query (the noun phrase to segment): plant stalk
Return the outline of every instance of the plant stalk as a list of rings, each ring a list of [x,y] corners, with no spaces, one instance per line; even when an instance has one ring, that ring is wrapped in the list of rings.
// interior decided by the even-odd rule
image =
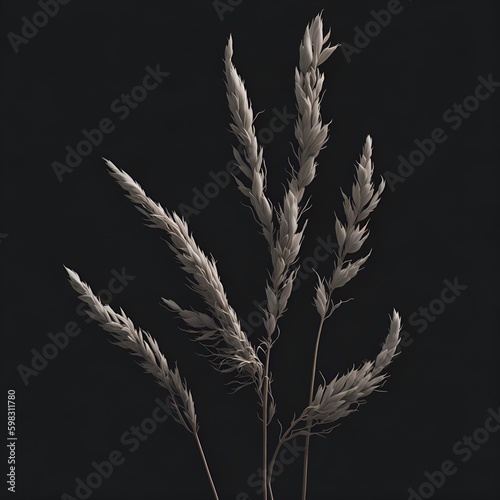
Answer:
[[[269,464],[269,475],[268,486],[271,500],[274,500],[274,498],[271,485],[272,471],[274,467],[276,460],[278,454],[283,444],[288,441],[293,430],[298,421],[294,421],[285,433],[281,437],[277,445]]]
[[[310,392],[308,406],[312,404],[314,393],[316,370],[320,339],[325,317],[322,317],[318,329],[313,360]],[[302,500],[306,500],[307,493],[308,473],[308,458],[309,454],[310,440],[311,436],[309,432],[306,435],[304,455],[303,478],[302,496]],[[308,420],[307,431],[311,431],[311,422]]]
[[[268,420],[268,401],[269,379],[269,370],[270,356],[271,344],[269,344],[266,353],[263,395],[263,414],[262,418],[263,426],[263,483],[264,486],[263,491],[263,499],[267,500],[268,496],[268,473],[267,458],[268,436],[267,432]],[[272,474],[272,469],[270,473]]]
[[[210,484],[213,491],[214,496],[216,500],[220,500],[212,477],[210,471],[204,452],[200,441],[197,432],[194,432],[194,436],[197,444],[200,451],[204,466],[207,473]]]

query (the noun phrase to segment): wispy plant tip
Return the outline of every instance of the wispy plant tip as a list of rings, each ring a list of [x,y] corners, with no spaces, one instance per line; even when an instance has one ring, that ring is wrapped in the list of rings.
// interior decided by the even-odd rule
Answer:
[[[72,287],[78,293],[79,298],[90,307],[86,312],[93,319],[97,321],[102,328],[114,337],[116,345],[128,350],[134,355],[142,359],[139,363],[145,371],[153,375],[157,382],[168,391],[171,406],[174,411],[174,418],[191,433],[197,433],[197,419],[192,396],[185,383],[181,378],[177,367],[171,370],[165,357],[161,352],[157,343],[150,334],[134,326],[133,322],[126,316],[123,310],[118,314],[108,305],[103,304],[88,285],[82,281],[77,273],[65,266]]]

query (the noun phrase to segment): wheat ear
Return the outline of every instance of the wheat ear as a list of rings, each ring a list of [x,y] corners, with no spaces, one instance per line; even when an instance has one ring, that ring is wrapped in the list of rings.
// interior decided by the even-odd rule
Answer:
[[[215,498],[219,499],[198,434],[199,425],[197,419],[193,398],[187,387],[186,382],[182,380],[177,365],[173,370],[169,366],[167,360],[160,350],[157,343],[149,333],[135,327],[131,319],[127,317],[121,308],[118,314],[108,305],[103,304],[88,285],[80,279],[79,275],[74,271],[65,267],[72,287],[78,293],[80,299],[91,308],[85,312],[92,318],[97,321],[104,330],[112,334],[115,340],[114,344],[128,350],[134,355],[143,359],[138,362],[146,372],[154,376],[158,384],[167,390],[174,419],[193,435],[199,449]]]
[[[247,336],[241,327],[236,313],[229,303],[213,257],[209,259],[198,246],[190,233],[186,221],[174,212],[170,213],[159,204],[147,197],[142,187],[126,173],[118,168],[109,160],[105,160],[111,174],[127,193],[127,197],[133,202],[138,210],[145,216],[149,226],[165,230],[170,236],[171,243],[169,244],[181,266],[192,278],[189,282],[194,290],[202,297],[209,310],[209,315],[195,311],[183,309],[173,300],[163,299],[166,306],[178,314],[198,335],[196,339],[206,344],[212,356],[213,365],[221,372],[234,372],[236,376],[234,383],[236,389],[254,383],[259,394],[262,383],[263,366]]]

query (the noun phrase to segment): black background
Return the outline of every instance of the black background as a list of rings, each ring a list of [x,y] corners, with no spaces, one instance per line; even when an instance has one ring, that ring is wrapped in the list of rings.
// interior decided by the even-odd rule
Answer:
[[[2,49],[1,312],[3,343],[3,392],[17,390],[17,494],[10,497],[21,499],[52,499],[75,493],[76,478],[84,478],[115,449],[121,451],[126,461],[92,493],[91,499],[212,499],[195,442],[183,428],[168,420],[132,454],[120,440],[123,433],[150,416],[163,392],[126,352],[108,343],[104,332],[76,313],[78,302],[62,266],[73,268],[96,290],[106,288],[113,268],[136,276],[112,302],[157,339],[170,362],[176,361],[194,396],[201,428],[200,433],[221,499],[260,498],[246,480],[260,468],[260,429],[253,389],[227,395],[228,376],[219,376],[199,354],[206,352],[180,330],[182,323],[160,305],[160,297],[173,298],[184,306],[199,305],[160,232],[143,226],[141,217],[107,173],[100,156],[109,158],[135,178],[152,198],[174,211],[182,204],[193,205],[194,189],[204,190],[212,173],[226,170],[236,139],[229,133],[222,60],[227,36],[234,35],[234,63],[244,79],[256,114],[256,129],[268,127],[275,109],[294,111],[293,74],[305,25],[322,9],[326,29],[332,27],[332,41],[353,44],[356,26],[363,31],[372,10],[386,9],[386,1],[243,1],[219,15],[211,1],[71,1],[16,53],[6,35],[21,32],[23,15],[30,19],[40,9],[34,1],[3,1],[1,16]],[[399,154],[408,158],[416,139],[426,139],[437,126],[445,129],[448,139],[407,178],[386,191],[370,223],[371,235],[363,251],[374,250],[364,269],[336,298],[356,298],[339,309],[325,327],[318,365],[327,380],[378,353],[393,306],[402,314],[405,330],[413,341],[390,367],[387,385],[327,438],[312,440],[309,499],[355,500],[404,499],[448,458],[458,469],[433,495],[433,499],[499,499],[499,435],[494,433],[465,464],[452,450],[456,442],[485,424],[488,409],[498,410],[498,265],[497,261],[498,89],[454,131],[442,118],[445,111],[474,93],[480,75],[500,81],[497,1],[407,1],[402,11],[349,62],[340,49],[322,66],[326,80],[321,116],[331,123],[329,146],[319,155],[318,177],[308,189],[312,204],[301,258],[313,255],[318,239],[333,233],[333,212],[342,213],[340,189],[348,190],[365,135],[373,135],[376,175],[397,171]],[[256,309],[253,300],[262,301],[269,258],[266,246],[233,180],[200,213],[190,217],[190,226],[201,248],[215,256],[230,302],[243,319]],[[292,296],[272,359],[279,416],[285,426],[306,403],[317,319],[311,300],[315,280],[311,274]],[[294,126],[290,124],[265,147],[269,195],[277,204],[282,196]],[[116,127],[75,170],[58,180],[51,163],[64,162],[66,145],[74,147],[103,118],[111,118]],[[142,82],[148,65],[171,73],[124,121],[110,109],[112,102]],[[22,381],[19,365],[30,367],[34,349],[39,351],[71,320],[82,330],[39,374]],[[445,280],[455,280],[468,288],[424,329],[408,322],[411,315],[440,296]],[[300,498],[302,460],[295,460],[273,484],[276,499]],[[331,271],[332,259],[317,266],[321,276]],[[273,444],[279,430],[275,421],[270,429]]]

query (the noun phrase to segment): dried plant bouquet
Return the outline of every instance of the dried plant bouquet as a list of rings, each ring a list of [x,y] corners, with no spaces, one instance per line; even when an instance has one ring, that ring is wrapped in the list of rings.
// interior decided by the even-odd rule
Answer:
[[[304,435],[305,445],[302,499],[307,497],[308,460],[311,436],[329,433],[338,420],[353,412],[368,395],[381,386],[387,375],[383,372],[395,357],[401,327],[399,314],[393,310],[388,333],[377,357],[327,382],[316,384],[318,352],[324,322],[343,302],[334,300],[334,292],[356,276],[370,255],[355,258],[368,236],[368,217],[378,204],[385,185],[383,177],[376,188],[373,182],[372,139],[367,137],[355,169],[355,178],[350,195],[342,193],[344,221],[336,217],[334,222],[338,248],[330,277],[318,277],[313,302],[319,317],[312,367],[309,403],[290,423],[286,431],[282,428],[273,452],[269,453],[268,428],[277,410],[272,394],[271,351],[279,335],[278,323],[286,310],[298,269],[297,262],[307,222],[302,220],[308,204],[303,202],[306,188],[316,176],[317,156],[327,143],[329,125],[322,122],[320,107],[324,78],[319,68],[339,46],[326,45],[331,33],[324,35],[322,19],[318,14],[307,27],[299,49],[299,64],[295,71],[295,94],[298,112],[294,129],[297,146],[295,151],[296,165],[292,167],[281,205],[275,206],[266,194],[266,171],[262,148],[259,144],[254,126],[254,114],[244,83],[232,63],[233,44],[230,36],[225,51],[225,80],[232,130],[244,150],[242,155],[233,147],[234,160],[246,180],[235,179],[239,189],[247,198],[269,248],[271,263],[268,280],[265,286],[266,304],[263,309],[265,334],[256,347],[250,342],[228,300],[213,257],[208,257],[197,244],[183,218],[150,199],[138,183],[108,160],[104,160],[111,174],[145,218],[149,226],[165,230],[169,236],[169,245],[181,266],[189,276],[189,284],[203,299],[205,306],[203,312],[183,307],[170,299],[162,299],[167,307],[184,321],[190,333],[208,348],[213,366],[219,371],[231,373],[235,391],[250,384],[255,388],[261,408],[262,431],[263,499],[273,499],[271,480],[277,454],[287,441]],[[176,367],[172,369],[151,335],[136,327],[123,311],[116,312],[108,305],[103,304],[76,272],[66,268],[72,286],[88,307],[87,313],[112,335],[116,343],[141,359],[140,363],[168,393],[174,419],[195,437],[214,496],[219,498],[198,434],[198,423],[192,395]]]

